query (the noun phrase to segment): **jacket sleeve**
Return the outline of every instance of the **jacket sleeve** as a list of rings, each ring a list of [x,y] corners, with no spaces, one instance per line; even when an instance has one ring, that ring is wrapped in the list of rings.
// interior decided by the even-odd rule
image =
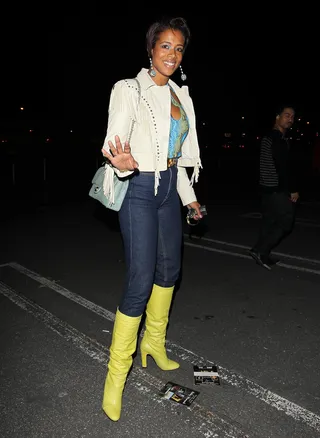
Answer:
[[[178,165],[177,186],[177,190],[183,205],[184,206],[185,206],[191,203],[197,201],[196,195],[194,190],[192,186],[185,167],[179,166]]]
[[[190,180],[186,168],[183,164],[179,166],[179,159],[178,163],[177,190],[184,207],[192,202],[196,202],[197,200],[193,186],[193,182],[197,181],[199,168],[202,167],[200,157],[198,159],[198,165],[194,169],[193,173]],[[189,90],[187,86],[182,86],[181,88],[184,93],[187,94],[190,99],[189,101],[194,115],[194,108],[193,101],[189,93]],[[194,117],[194,135],[198,150],[199,150],[198,140],[197,136],[195,116]]]
[[[123,79],[114,85],[111,92],[108,113],[108,121],[107,130],[104,142],[103,147],[107,152],[110,152],[108,141],[112,141],[115,146],[115,136],[118,135],[123,146],[128,137],[133,119],[132,114],[134,114],[133,110],[132,97],[130,93],[131,92]],[[122,172],[112,166],[108,166],[110,167],[109,173],[112,169],[121,179],[133,173],[133,171]]]

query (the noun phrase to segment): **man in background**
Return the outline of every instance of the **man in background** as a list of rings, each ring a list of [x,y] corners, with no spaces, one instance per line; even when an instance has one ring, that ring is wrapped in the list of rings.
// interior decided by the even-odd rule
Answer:
[[[259,183],[261,195],[261,212],[262,216],[260,234],[258,240],[249,253],[254,260],[261,266],[270,270],[272,265],[276,264],[278,260],[272,258],[270,254],[273,248],[279,244],[292,230],[294,222],[295,205],[299,198],[297,183],[297,174],[289,142],[286,136],[287,132],[293,125],[295,116],[295,110],[290,106],[282,106],[277,113],[273,128],[270,133],[262,138],[260,152],[260,176]]]

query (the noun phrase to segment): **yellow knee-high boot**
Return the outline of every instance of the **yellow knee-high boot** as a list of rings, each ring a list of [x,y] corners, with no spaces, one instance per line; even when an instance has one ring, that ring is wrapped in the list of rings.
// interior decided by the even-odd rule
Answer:
[[[136,351],[137,341],[137,333],[141,320],[141,316],[135,317],[126,316],[117,309],[112,338],[112,343],[110,349],[110,358],[108,364],[108,372],[105,383],[104,390],[102,408],[111,420],[115,421],[119,420],[121,414],[122,400],[122,395],[127,376],[133,362],[132,355]]]
[[[171,370],[179,368],[179,364],[172,360],[168,359],[165,347],[165,342],[168,320],[168,316],[172,299],[174,287],[170,287],[166,288],[154,285],[146,310],[146,326],[144,335],[140,345],[141,357],[143,367],[147,367],[147,355],[151,355],[160,369],[165,370]]]

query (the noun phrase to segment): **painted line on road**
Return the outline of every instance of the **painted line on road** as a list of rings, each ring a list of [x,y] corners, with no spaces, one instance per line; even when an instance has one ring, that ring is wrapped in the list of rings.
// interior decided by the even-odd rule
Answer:
[[[251,247],[246,245],[237,244],[229,242],[214,239],[210,238],[202,237],[200,238],[193,238],[193,240],[205,241],[211,243],[238,248],[245,250],[247,250],[251,249]],[[289,259],[315,264],[320,264],[320,260],[299,256],[297,256],[285,253],[279,252],[273,252],[273,254],[282,257]],[[188,234],[184,234],[185,239],[186,238],[190,238]]]
[[[209,246],[195,244],[188,242],[184,242],[185,245],[196,248],[218,253],[229,255],[241,258],[251,259],[252,260],[251,256],[250,256],[243,254],[225,250],[221,250],[216,248],[208,247]],[[294,265],[285,264],[281,262],[280,262],[276,265],[279,266],[284,267],[284,268],[312,274],[320,275],[320,270],[313,269],[309,268],[301,267]]]
[[[88,300],[77,294],[76,294],[61,286],[55,281],[44,277],[37,273],[30,270],[19,264],[14,262],[7,264],[12,268],[34,280],[41,284],[42,286],[47,287],[51,289],[70,300],[82,306],[105,319],[113,322],[115,318],[115,314],[96,304]]]
[[[22,295],[18,294],[15,290],[0,281],[0,292],[16,305],[43,323],[48,328],[72,344],[90,357],[106,367],[109,359],[108,349],[102,344],[79,331],[67,323],[61,320],[51,313]],[[236,426],[219,417],[218,415],[206,409],[198,403],[194,402],[191,407],[186,407],[192,414],[191,422],[189,418],[184,421],[189,427],[193,425],[203,436],[208,437],[248,438],[248,435],[244,433]],[[178,405],[164,399],[158,396],[158,392],[166,383],[144,371],[139,368],[133,368],[128,379],[128,383],[155,403],[164,405],[174,413],[179,409]],[[141,384],[141,380],[156,390],[152,392]],[[125,406],[122,407],[124,412]]]
[[[277,266],[280,266],[284,268],[298,271],[308,273],[319,275],[320,275],[320,270],[310,269],[312,268],[299,267],[281,262],[277,263]]]
[[[292,402],[269,390],[256,383],[237,373],[230,371],[216,362],[213,362],[203,357],[200,357],[191,351],[189,351],[172,342],[168,341],[167,344],[176,355],[181,359],[189,361],[193,364],[199,364],[199,363],[215,365],[219,367],[222,380],[252,395],[263,402],[279,411],[284,412],[287,416],[291,417],[295,420],[315,429],[316,431],[320,432],[320,416]]]
[[[320,227],[320,223],[317,221],[312,219],[304,218],[297,217],[295,221],[296,224],[308,227],[313,227],[317,228]],[[250,213],[245,213],[240,215],[240,217],[247,218],[256,219],[260,219],[261,217],[261,213],[257,212],[248,212]]]
[[[233,251],[224,250],[207,246],[203,245],[195,244],[190,242],[186,242],[185,240],[184,244],[188,246],[193,247],[200,249],[208,250],[209,251],[218,253],[223,254],[235,256],[240,258],[251,259],[251,257],[247,255],[239,253],[237,253]]]
[[[320,432],[320,416],[298,405],[263,387],[239,374],[230,371],[215,362],[208,360],[181,346],[167,340],[166,344],[173,354],[181,360],[191,362],[192,364],[209,363],[219,366],[222,377],[226,383],[241,389],[275,409],[284,413],[295,420],[305,424]],[[91,311],[110,321],[114,321],[115,315],[111,312],[87,300],[79,295],[36,273],[14,262],[9,264],[12,268],[45,286],[55,291],[69,299],[81,305]]]

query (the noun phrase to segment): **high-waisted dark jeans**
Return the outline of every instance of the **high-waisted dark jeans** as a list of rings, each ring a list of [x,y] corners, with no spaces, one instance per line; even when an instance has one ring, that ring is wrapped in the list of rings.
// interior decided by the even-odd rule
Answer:
[[[154,283],[164,288],[174,286],[179,276],[181,263],[182,225],[180,205],[180,200],[177,190],[177,167],[173,166],[162,172],[157,195],[154,194],[154,180],[155,176],[153,172],[142,172],[133,177],[130,181],[127,193],[119,214],[120,225],[124,243],[127,272],[125,282],[125,288],[119,309],[123,314],[134,317],[143,314]]]

